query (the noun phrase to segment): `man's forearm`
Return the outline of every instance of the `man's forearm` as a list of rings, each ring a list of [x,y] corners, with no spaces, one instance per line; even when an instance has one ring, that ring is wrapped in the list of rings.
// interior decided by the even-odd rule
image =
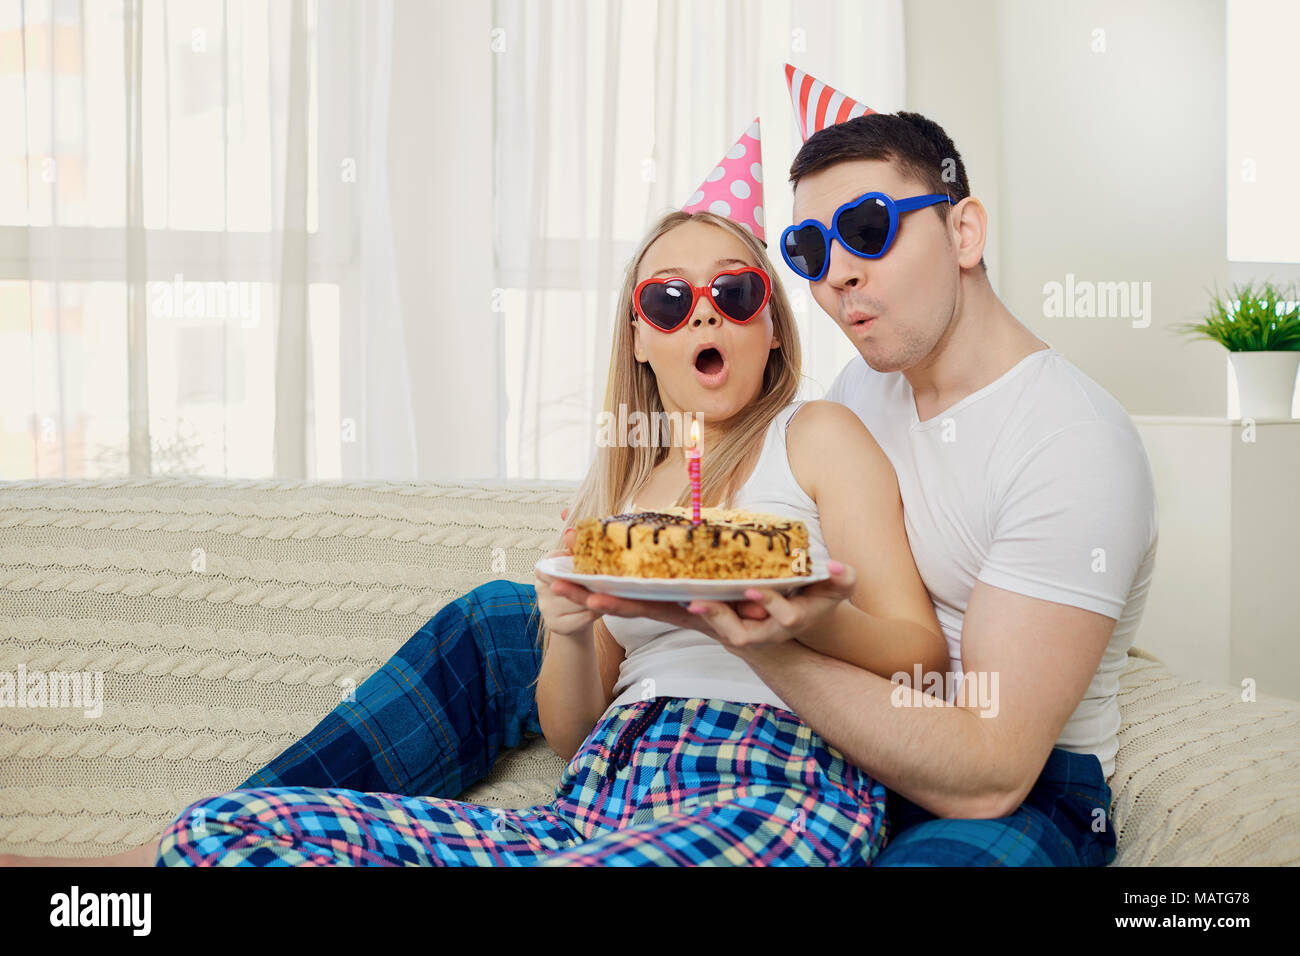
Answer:
[[[854,763],[893,790],[936,815],[950,817],[993,817],[1005,815],[1009,789],[996,761],[991,742],[978,713],[931,697],[927,707],[921,690],[893,684],[887,679],[793,641],[742,648],[738,652],[764,681],[811,728]]]
[[[912,675],[914,665],[920,664],[923,672],[947,672],[949,665],[947,646],[942,637],[913,622],[880,618],[863,611],[845,600],[837,606],[828,623],[809,630],[797,638],[800,643],[824,655],[848,662],[887,678],[900,671]]]

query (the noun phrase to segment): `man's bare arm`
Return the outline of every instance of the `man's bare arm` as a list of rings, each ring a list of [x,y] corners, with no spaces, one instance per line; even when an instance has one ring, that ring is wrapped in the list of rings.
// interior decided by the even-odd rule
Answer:
[[[860,767],[908,799],[941,817],[996,818],[1014,812],[1032,787],[1060,733],[1094,675],[1116,621],[1090,611],[1022,595],[979,582],[973,590],[964,621],[962,645],[965,670],[991,675],[997,674],[996,714],[982,718],[978,701],[957,707],[931,699],[927,707],[921,690],[893,685],[885,678],[821,654],[795,641],[733,649],[808,725]]]

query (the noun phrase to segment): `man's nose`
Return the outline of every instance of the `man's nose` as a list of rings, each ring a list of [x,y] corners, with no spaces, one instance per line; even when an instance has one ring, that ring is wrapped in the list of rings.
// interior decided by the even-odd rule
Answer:
[[[866,283],[866,267],[871,260],[858,256],[846,250],[837,238],[831,242],[828,268],[825,278],[833,288],[853,288]]]

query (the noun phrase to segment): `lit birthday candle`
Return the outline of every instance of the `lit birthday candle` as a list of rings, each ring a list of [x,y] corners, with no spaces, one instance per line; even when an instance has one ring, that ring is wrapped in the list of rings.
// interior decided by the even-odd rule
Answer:
[[[699,445],[699,425],[698,420],[693,420],[690,433],[691,443],[687,451],[688,469],[691,488],[692,516],[692,525],[698,525],[701,520],[700,509],[701,505],[700,494],[700,463],[701,455]]]

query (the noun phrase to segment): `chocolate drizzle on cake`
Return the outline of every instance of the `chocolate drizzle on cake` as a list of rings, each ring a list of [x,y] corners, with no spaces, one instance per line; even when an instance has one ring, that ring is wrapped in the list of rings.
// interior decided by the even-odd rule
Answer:
[[[789,523],[762,525],[752,522],[741,522],[729,521],[721,523],[702,518],[700,528],[713,531],[711,547],[719,547],[723,531],[731,530],[733,539],[741,537],[747,547],[750,543],[748,533],[753,532],[765,535],[768,542],[768,551],[773,550],[775,537],[779,535],[782,539],[784,555],[791,556],[791,541],[789,533],[793,526]],[[647,511],[606,517],[601,520],[602,537],[606,534],[608,524],[616,522],[626,522],[626,549],[632,549],[632,527],[644,524],[653,528],[653,542],[658,545],[659,532],[668,527],[686,527],[687,540],[691,541],[696,527],[690,517]]]

